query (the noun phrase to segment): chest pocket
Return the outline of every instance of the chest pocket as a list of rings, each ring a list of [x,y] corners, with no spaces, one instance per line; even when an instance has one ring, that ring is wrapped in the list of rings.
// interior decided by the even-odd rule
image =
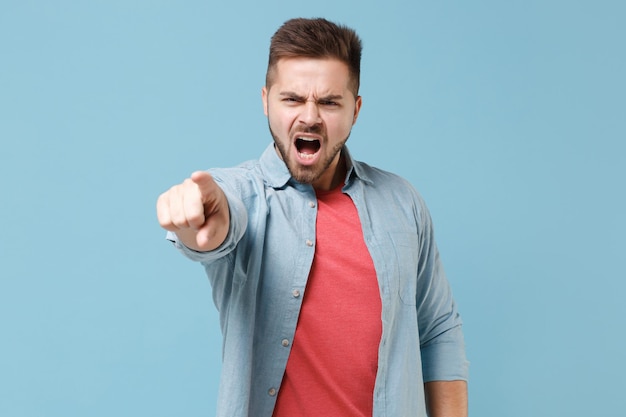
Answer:
[[[391,246],[394,257],[390,256],[387,261],[390,265],[391,277],[390,281],[393,291],[396,291],[404,305],[416,306],[417,279],[419,244],[417,233],[401,232],[389,232],[389,236],[391,241]]]

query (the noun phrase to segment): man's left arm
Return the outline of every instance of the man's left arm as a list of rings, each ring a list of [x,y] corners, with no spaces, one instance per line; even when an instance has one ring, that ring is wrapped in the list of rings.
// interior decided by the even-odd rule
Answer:
[[[425,390],[427,413],[429,417],[468,417],[468,394],[466,381],[457,380],[455,381],[435,381],[424,383]]]
[[[420,236],[417,301],[417,310],[420,333],[420,346],[427,408],[429,417],[466,417],[468,413],[468,392],[467,388],[468,364],[465,354],[465,347],[462,329],[462,322],[441,262],[435,241],[431,218],[424,204],[420,214]]]

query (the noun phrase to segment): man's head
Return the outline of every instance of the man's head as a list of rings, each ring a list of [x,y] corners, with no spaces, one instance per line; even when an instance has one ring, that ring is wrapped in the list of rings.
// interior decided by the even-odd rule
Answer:
[[[276,31],[271,40],[268,67],[266,77],[266,88],[270,88],[273,83],[277,64],[283,58],[302,58],[335,59],[346,64],[350,75],[350,89],[356,99],[358,95],[360,80],[360,65],[362,46],[361,41],[355,31],[347,27],[339,25],[322,18],[310,19],[298,18],[287,21]]]
[[[297,19],[289,21],[277,31],[272,40],[266,86],[262,90],[263,105],[278,154],[287,166],[293,178],[299,182],[311,184],[316,189],[325,190],[333,188],[343,181],[346,170],[341,151],[359,114],[362,99],[358,95],[361,46],[357,36],[351,29],[343,28],[322,19],[309,20]]]

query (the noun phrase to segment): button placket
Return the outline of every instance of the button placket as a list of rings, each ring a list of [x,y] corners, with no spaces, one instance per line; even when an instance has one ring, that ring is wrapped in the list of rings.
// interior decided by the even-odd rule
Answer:
[[[312,239],[306,239],[305,244],[309,247],[313,247],[314,244]],[[315,208],[317,205],[315,200],[310,200],[308,204],[310,208]]]

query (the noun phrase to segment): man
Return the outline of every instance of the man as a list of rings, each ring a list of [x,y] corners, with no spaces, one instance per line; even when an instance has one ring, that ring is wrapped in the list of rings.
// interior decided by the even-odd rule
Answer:
[[[223,334],[223,365],[218,403],[218,416],[426,416],[467,416],[467,368],[460,319],[439,259],[428,210],[415,190],[404,179],[353,160],[345,145],[362,105],[359,89],[361,41],[353,30],[322,19],[296,19],[286,22],[272,37],[263,103],[273,141],[258,161],[251,161],[234,168],[197,172],[159,197],[157,204],[158,220],[176,246],[191,259],[202,262],[211,283]]]

